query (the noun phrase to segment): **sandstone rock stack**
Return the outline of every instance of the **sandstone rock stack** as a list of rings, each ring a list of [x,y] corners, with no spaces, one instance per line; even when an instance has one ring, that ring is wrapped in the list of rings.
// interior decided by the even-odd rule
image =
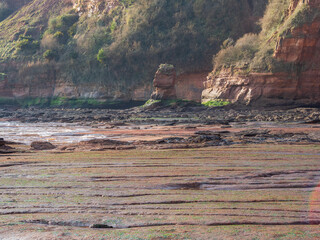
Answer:
[[[153,82],[154,91],[153,92],[151,96],[151,99],[158,100],[163,100],[176,99],[175,80],[176,82],[176,71],[173,65],[165,64],[161,64],[155,75]]]

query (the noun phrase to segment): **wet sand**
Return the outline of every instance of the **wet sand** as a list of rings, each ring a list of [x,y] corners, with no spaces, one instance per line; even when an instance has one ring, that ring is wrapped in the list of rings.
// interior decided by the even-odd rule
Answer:
[[[274,134],[297,133],[303,133],[307,134],[318,133],[320,137],[320,124],[307,124],[291,122],[286,123],[268,122],[253,122],[231,123],[228,125],[214,124],[210,125],[192,124],[180,124],[172,126],[166,126],[155,124],[147,124],[143,125],[129,124],[115,126],[108,123],[102,123],[91,126],[87,124],[72,124],[55,122],[45,123],[26,123],[2,121],[0,124],[0,136],[4,138],[8,141],[23,143],[29,145],[33,141],[48,141],[57,145],[76,144],[82,141],[86,141],[94,139],[111,139],[131,142],[136,141],[152,141],[170,137],[178,137],[185,138],[193,135],[197,132],[216,132],[227,131],[233,133],[238,133],[242,131],[251,129],[268,130]]]

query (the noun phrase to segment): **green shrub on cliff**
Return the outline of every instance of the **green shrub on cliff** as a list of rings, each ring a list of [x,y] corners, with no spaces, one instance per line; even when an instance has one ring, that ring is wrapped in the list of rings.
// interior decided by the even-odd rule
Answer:
[[[63,32],[68,32],[68,31],[79,19],[79,18],[78,14],[64,14],[62,15],[52,19],[49,21],[48,32],[52,34],[58,31]]]
[[[106,55],[105,51],[104,49],[100,49],[97,55],[97,60],[101,63],[103,64],[106,63],[107,58]]]
[[[287,11],[291,2],[291,0],[270,0],[265,13],[262,19],[261,20],[261,24],[262,28],[261,35],[262,36],[266,39],[270,38],[278,29],[280,25],[284,22],[286,17]]]
[[[302,26],[302,25],[311,23],[314,19],[316,19],[320,17],[320,13],[318,9],[317,8],[313,8],[307,5],[299,5],[293,13],[287,20],[279,30],[279,31],[278,35],[282,37],[290,36],[290,35],[289,31],[294,28],[296,28]]]
[[[26,50],[28,49],[30,44],[30,40],[28,39],[21,39],[17,44],[17,49],[22,50]]]
[[[121,0],[119,1],[127,7],[131,6],[133,3],[137,1],[138,0]]]
[[[230,67],[232,66],[240,68],[246,67],[248,66],[255,55],[255,53],[259,50],[259,46],[260,42],[258,35],[254,34],[248,34],[238,40],[234,46],[233,46],[229,44],[226,45],[230,47],[227,47],[219,52],[214,59],[214,65],[216,70],[223,67]]]
[[[58,53],[54,50],[47,50],[43,53],[43,57],[47,60],[51,61],[53,60],[57,60],[59,57]]]
[[[19,40],[17,43],[16,48],[18,51],[27,52],[32,52],[36,51],[39,47],[40,46],[39,41],[35,40],[30,36],[26,36],[20,35]]]
[[[1,72],[0,75],[0,80],[4,80],[7,75],[7,74]]]
[[[57,31],[53,36],[56,40],[57,39],[58,42],[63,43],[65,40],[65,36],[61,31]]]
[[[76,14],[72,14],[68,13],[70,14],[63,14],[57,17],[49,19],[48,28],[44,34],[44,35],[41,41],[41,44],[44,49],[48,49],[57,51],[61,51],[66,47],[70,37],[71,38],[72,38],[76,32],[76,24],[80,17]]]

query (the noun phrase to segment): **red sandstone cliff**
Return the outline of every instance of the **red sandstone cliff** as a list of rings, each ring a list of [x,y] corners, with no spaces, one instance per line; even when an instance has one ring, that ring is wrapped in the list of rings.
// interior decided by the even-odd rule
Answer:
[[[233,71],[230,69],[223,69],[218,75],[213,73],[208,76],[205,84],[205,89],[202,94],[202,102],[215,99],[224,99],[233,102],[268,105],[269,104],[288,104],[292,103],[303,104],[320,104],[320,17],[315,17],[311,23],[307,23],[299,27],[292,29],[285,36],[277,39],[277,45],[274,51],[274,58],[280,61],[293,64],[294,70],[288,72],[268,73],[257,73],[241,74],[241,71]],[[294,12],[295,8],[302,4],[308,5],[315,11],[320,11],[320,0],[293,0],[288,10],[288,17]]]
[[[16,11],[1,23],[0,40],[3,40],[1,56],[0,71],[6,74],[6,78],[0,81],[0,97],[22,98],[27,97],[51,97],[55,96],[72,97],[116,98],[128,100],[144,100],[148,99],[152,90],[151,78],[147,78],[142,82],[133,83],[128,80],[129,84],[119,84],[115,81],[106,83],[103,81],[109,76],[101,74],[87,82],[79,80],[79,76],[74,77],[62,69],[67,69],[70,65],[65,59],[72,61],[65,55],[63,46],[57,47],[62,60],[55,62],[48,62],[42,57],[45,47],[41,45],[37,53],[27,52],[19,53],[17,46],[20,36],[31,37],[30,42],[34,40],[41,42],[41,37],[47,28],[48,20],[69,11],[73,7],[78,14],[85,18],[96,20],[94,17],[106,14],[124,2],[119,0],[2,0],[8,2],[9,7]],[[171,87],[171,91],[163,94],[174,98],[200,101],[204,83],[208,70],[208,65],[196,67],[196,62],[200,62],[201,58],[199,53],[197,58],[184,59],[186,62],[195,61],[194,71],[186,67],[175,77],[175,85]],[[235,2],[240,7],[234,9],[239,10],[242,3],[241,12],[237,19],[241,17],[241,23],[238,29],[230,29],[236,37],[245,32],[253,31],[255,27],[254,21],[263,13],[259,8],[264,8],[267,0],[244,0]],[[93,32],[88,31],[80,35],[84,38],[93,37]],[[201,9],[206,7],[200,0],[196,7]],[[168,56],[168,58],[175,58],[174,50]],[[81,22],[80,28],[86,28],[85,23]],[[106,24],[107,20],[103,19],[99,24]],[[73,72],[81,72],[81,66]],[[75,34],[74,41],[78,40],[79,36]],[[206,41],[200,38],[199,45]],[[222,15],[217,21],[225,17],[230,15]],[[67,50],[78,50],[75,46]],[[226,7],[233,4],[226,1]],[[180,49],[177,55],[186,50]],[[208,62],[210,62],[211,52],[209,55]],[[198,46],[193,46],[197,49],[202,49]],[[163,46],[172,44],[169,42]],[[215,44],[219,47],[219,41]],[[94,61],[96,57],[94,52]],[[131,61],[130,64],[136,64]]]

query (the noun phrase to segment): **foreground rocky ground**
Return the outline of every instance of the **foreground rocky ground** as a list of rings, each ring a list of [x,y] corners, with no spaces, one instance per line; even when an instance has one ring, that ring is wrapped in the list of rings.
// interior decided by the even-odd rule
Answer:
[[[24,145],[0,140],[0,239],[316,239],[320,238],[320,139],[319,108],[300,108],[279,110],[231,109],[210,109],[198,106],[177,106],[173,108],[161,108],[120,110],[67,110],[62,109],[0,110],[2,120],[21,120],[27,122],[63,122],[74,121],[92,128],[88,134],[97,132],[106,138],[79,142],[71,144],[61,143],[48,144],[43,142]]]
[[[174,102],[170,103],[157,103],[144,107],[139,107],[122,110],[100,109],[39,109],[35,108],[19,109],[6,108],[0,109],[0,121],[16,121],[33,124],[28,127],[37,127],[36,123],[47,124],[54,123],[69,124],[70,132],[57,132],[46,140],[58,141],[59,150],[82,150],[133,149],[139,148],[150,149],[187,148],[228,145],[248,143],[311,143],[320,142],[320,108],[292,108],[284,107],[276,109],[272,108],[246,108],[232,105],[221,108],[209,108],[189,102]],[[72,136],[80,138],[75,140],[76,144],[61,146],[63,140],[54,139],[60,135],[69,135],[71,143]],[[88,135],[98,136],[99,140],[85,141],[79,144],[79,139]],[[4,139],[7,140],[24,140],[38,133],[32,133],[28,128],[28,134],[23,138]],[[81,131],[72,131],[73,126],[84,126]],[[20,131],[18,135],[24,136]],[[33,139],[42,140],[38,138],[34,137]]]
[[[0,169],[1,173],[0,184],[1,199],[0,206],[0,239],[316,239],[320,238],[320,202],[318,185],[320,181],[320,144],[299,145],[279,145],[245,145],[212,147],[200,149],[174,150],[137,150],[63,153],[59,152],[36,152],[1,156]]]
[[[174,125],[187,123],[210,124],[227,124],[230,122],[252,122],[256,121],[297,122],[305,122],[310,123],[320,122],[320,108],[285,107],[279,108],[250,108],[230,105],[222,108],[210,108],[189,102],[171,102],[173,103],[163,105],[156,103],[150,106],[144,107],[139,107],[121,110],[107,109],[76,109],[50,108],[46,109],[38,108],[20,108],[16,109],[11,107],[0,109],[0,119],[5,119],[13,121],[32,122],[61,122],[70,123],[89,124],[93,126],[103,123],[107,123],[115,125],[132,124],[147,124]]]

